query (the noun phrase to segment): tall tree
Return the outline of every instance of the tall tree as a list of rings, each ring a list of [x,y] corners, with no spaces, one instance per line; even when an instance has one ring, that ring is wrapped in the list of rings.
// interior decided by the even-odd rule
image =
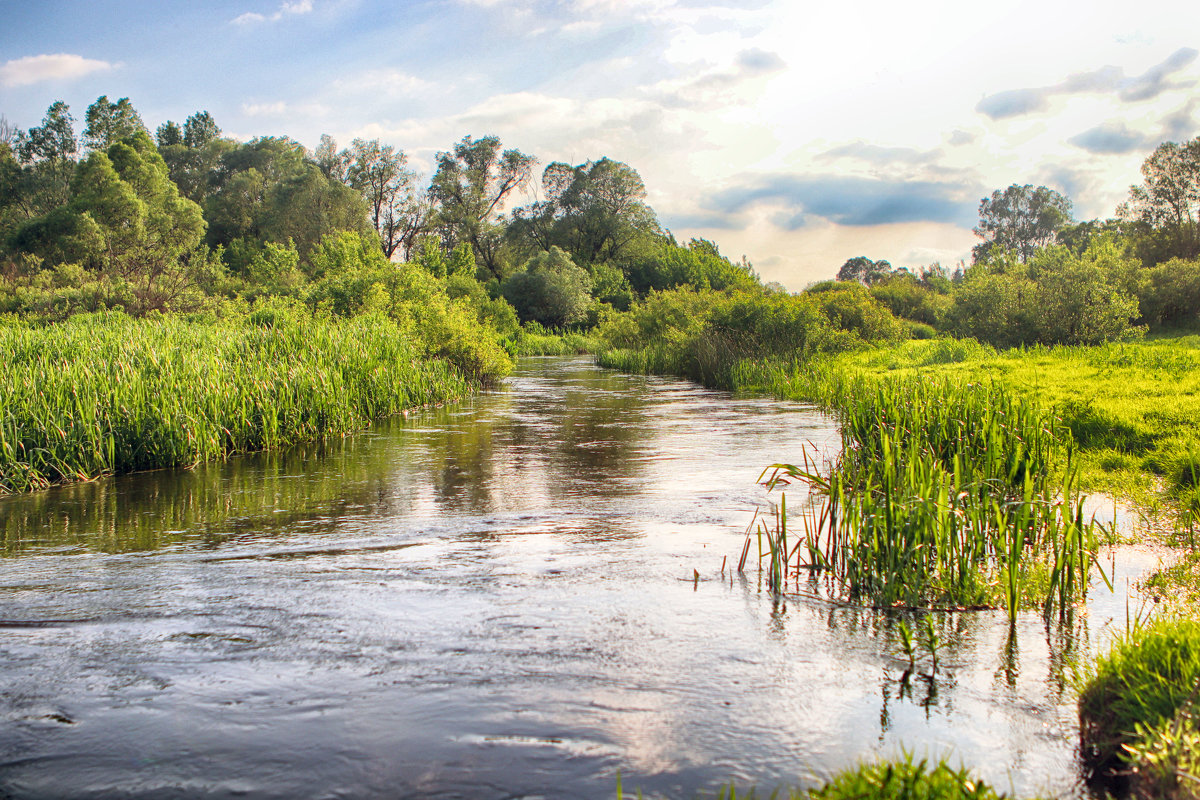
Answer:
[[[1130,199],[1118,209],[1119,216],[1138,223],[1156,240],[1153,261],[1165,260],[1172,257],[1191,258],[1200,254],[1200,141],[1199,137],[1183,144],[1164,142],[1142,164],[1143,185],[1130,187]]]
[[[368,204],[371,223],[378,234],[384,255],[390,260],[406,239],[407,227],[414,218],[409,209],[417,200],[416,175],[406,167],[407,155],[390,145],[382,145],[379,140],[354,139],[350,149],[350,162],[347,176],[349,184],[360,192]]]
[[[478,263],[497,279],[504,278],[500,255],[502,236],[503,204],[513,191],[528,184],[536,159],[515,149],[501,151],[500,139],[492,135],[476,140],[468,135],[449,152],[438,153],[438,165],[428,194],[439,205],[435,224],[440,228],[444,242],[451,248],[464,241],[472,246]]]
[[[629,165],[606,158],[572,167],[562,162],[551,163],[543,173],[542,185],[546,200],[514,211],[514,233],[525,238],[539,250],[557,245],[568,252],[577,263],[590,264],[622,260],[631,244],[640,238],[661,236],[662,232],[653,210],[645,203],[646,191],[640,175]]]
[[[109,102],[107,96],[100,96],[87,110],[85,119],[84,144],[93,151],[104,151],[117,142],[129,139],[147,130],[139,114],[133,107],[128,98],[121,98],[115,103]]]
[[[1058,192],[1045,186],[1019,185],[1013,184],[1006,189],[994,191],[990,197],[982,199],[979,208],[980,224],[974,231],[983,241],[973,249],[975,260],[981,262],[995,247],[1014,251],[1020,261],[1025,262],[1039,249],[1054,242],[1056,233],[1072,221],[1070,200]]]
[[[9,170],[9,188],[0,204],[5,207],[11,218],[23,222],[45,214],[66,204],[70,198],[70,185],[75,172],[78,147],[73,118],[66,103],[57,100],[48,109],[41,125],[15,135],[15,153],[21,166],[19,170]]]
[[[861,255],[847,260],[839,270],[836,276],[836,281],[855,281],[867,286],[871,286],[894,272],[891,263],[883,259],[874,261]]]
[[[201,148],[221,136],[221,130],[210,113],[206,110],[197,112],[186,119],[183,128],[183,144],[191,149]]]

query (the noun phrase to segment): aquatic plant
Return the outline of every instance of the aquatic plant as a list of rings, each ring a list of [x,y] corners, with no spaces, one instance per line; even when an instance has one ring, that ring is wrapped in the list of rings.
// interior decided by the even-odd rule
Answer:
[[[773,800],[937,800],[1002,800],[1007,796],[999,793],[964,767],[953,767],[945,757],[932,762],[928,759],[916,760],[911,754],[906,753],[896,759],[859,765],[836,774],[825,784],[808,790],[792,789],[777,789],[764,796]],[[720,789],[715,796],[716,800],[754,800],[760,796],[755,789],[741,790],[731,784]],[[630,796],[623,793],[619,775],[616,800],[624,800]]]
[[[800,569],[826,572],[846,599],[887,607],[978,607],[1003,605],[1013,617],[1020,608],[1037,607],[1064,615],[1086,592],[1089,571],[1095,562],[1096,526],[1085,518],[1070,467],[1060,479],[1054,467],[1058,433],[1054,419],[994,386],[912,378],[868,382],[862,378],[832,380],[826,390],[841,422],[842,456],[825,471],[805,452],[803,465],[774,464],[759,477],[770,490],[800,480],[814,501],[799,517],[804,531],[793,536],[797,544],[788,546],[786,496],[781,497],[775,528],[758,523],[769,548],[768,587],[780,592],[789,572],[799,575]]]
[[[425,358],[402,328],[381,314],[336,321],[297,317],[284,324],[260,325],[248,319],[206,324],[167,316],[136,320],[118,312],[76,316],[64,323],[43,328],[20,325],[0,326],[0,450],[0,492],[27,491],[59,482],[90,479],[99,475],[192,464],[241,452],[266,449],[362,428],[373,419],[463,395],[473,385],[445,360]]]

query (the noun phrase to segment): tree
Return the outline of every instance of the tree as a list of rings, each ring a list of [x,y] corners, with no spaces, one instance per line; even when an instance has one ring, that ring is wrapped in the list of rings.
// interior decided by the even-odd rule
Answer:
[[[891,264],[885,260],[874,261],[861,255],[847,260],[839,270],[836,276],[836,281],[855,281],[864,285],[870,286],[894,272]]]
[[[415,182],[416,175],[406,167],[407,156],[390,145],[383,145],[377,140],[355,139],[351,144],[347,182],[362,194],[369,207],[369,218],[379,237],[384,255],[390,260],[404,241],[412,239],[409,226],[421,218],[412,209],[419,204]]]
[[[1058,192],[1045,186],[1019,185],[1014,184],[1002,191],[996,189],[989,198],[983,198],[979,206],[980,224],[974,231],[984,241],[972,250],[976,262],[982,261],[996,248],[1013,250],[1021,262],[1027,261],[1040,248],[1053,243],[1057,232],[1072,221],[1070,200]]]
[[[218,180],[217,174],[224,155],[237,147],[234,141],[220,138],[220,129],[207,111],[193,113],[182,127],[171,120],[159,126],[156,133],[159,152],[167,164],[170,176],[184,195],[195,202],[203,204]]]
[[[585,270],[575,265],[564,251],[553,246],[549,251],[540,254],[527,262],[522,270],[505,279],[501,285],[501,293],[514,307],[522,321],[534,321],[546,326],[557,328],[582,322],[586,317],[591,298],[590,294],[591,282]]]
[[[1173,257],[1188,258],[1200,255],[1200,232],[1197,228],[1200,217],[1200,137],[1181,145],[1173,142],[1164,142],[1142,164],[1143,185],[1130,187],[1130,199],[1118,209],[1119,216],[1139,224],[1156,241],[1151,242],[1152,260],[1159,261]]]
[[[57,100],[48,109],[41,125],[16,134],[14,151],[22,168],[9,175],[10,188],[3,203],[19,220],[26,221],[45,214],[67,203],[70,198],[70,184],[75,171],[78,143],[74,130],[74,120],[66,103]]]
[[[199,111],[188,117],[183,126],[183,144],[192,149],[202,148],[210,142],[220,137],[221,131],[214,119],[208,111]]]
[[[13,238],[20,247],[55,262],[77,262],[129,283],[141,311],[166,308],[195,283],[199,271],[207,270],[211,262],[198,248],[206,227],[199,206],[180,195],[147,132],[143,131],[113,145],[105,152],[94,151],[80,164],[71,186],[71,202],[21,227]]]
[[[131,138],[140,133],[147,131],[140,116],[131,104],[128,98],[121,98],[115,103],[108,102],[107,96],[101,96],[86,110],[86,127],[83,134],[85,146],[94,151],[104,151],[114,144]]]
[[[18,137],[17,152],[21,161],[27,163],[46,161],[64,161],[73,160],[78,151],[78,143],[74,131],[74,120],[69,111],[69,106],[61,101],[56,101],[49,107],[40,127],[31,128],[27,133]]]
[[[514,233],[541,250],[556,245],[567,251],[578,263],[623,262],[632,243],[639,238],[658,238],[662,232],[653,210],[645,204],[646,190],[640,175],[629,165],[606,158],[572,167],[562,162],[553,162],[544,170],[542,181],[545,200],[514,211]]]
[[[158,126],[156,130],[155,137],[156,142],[160,150],[165,147],[184,146],[182,130],[178,124],[172,121],[167,121]]]
[[[439,205],[434,223],[440,229],[445,243],[451,248],[462,242],[471,244],[479,264],[498,280],[504,277],[500,259],[502,207],[509,194],[529,182],[536,159],[515,149],[501,151],[500,139],[492,135],[476,140],[467,135],[451,152],[438,153],[438,165],[430,187],[430,196]]]

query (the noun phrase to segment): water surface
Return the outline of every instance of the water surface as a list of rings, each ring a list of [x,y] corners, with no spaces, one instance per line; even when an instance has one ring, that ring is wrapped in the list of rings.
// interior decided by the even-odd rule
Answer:
[[[0,501],[0,797],[612,798],[618,778],[650,796],[701,797],[731,780],[764,788],[810,784],[867,756],[950,754],[1004,790],[1080,797],[1074,695],[1063,678],[1073,661],[1101,644],[1125,619],[1125,578],[1153,565],[1153,556],[1126,549],[1116,564],[1118,593],[1094,592],[1090,608],[1065,626],[1023,616],[1012,639],[1002,613],[940,614],[944,650],[935,675],[926,663],[907,676],[890,616],[801,597],[771,599],[754,572],[731,574],[753,511],[766,498],[755,480],[765,465],[837,446],[830,419],[804,405],[735,398],[685,382],[604,372],[585,359],[529,359],[495,392],[385,423],[346,439],[180,471],[146,473]]]

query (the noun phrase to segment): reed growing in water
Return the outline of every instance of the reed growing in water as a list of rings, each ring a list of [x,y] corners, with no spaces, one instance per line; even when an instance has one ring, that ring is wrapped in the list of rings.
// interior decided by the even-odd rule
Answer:
[[[0,327],[0,351],[7,355],[0,367],[0,492],[18,492],[105,474],[187,465],[240,452],[266,449],[361,428],[373,419],[461,396],[472,384],[445,360],[424,358],[398,324],[378,314],[339,321],[292,317],[284,324],[260,325],[249,319],[212,323],[189,322],[177,317],[134,319],[119,312],[75,317],[62,324],[43,328],[16,324]]]
[[[801,570],[825,572],[845,599],[887,607],[1005,607],[1013,617],[1019,609],[1033,607],[1063,615],[1086,591],[1089,572],[1095,560],[1096,526],[1085,518],[1068,460],[1064,471],[1055,464],[1061,442],[1055,419],[997,387],[909,377],[871,381],[828,374],[822,394],[841,422],[842,453],[826,471],[806,454],[803,465],[775,464],[763,472],[769,489],[797,481],[805,483],[816,500],[799,515],[802,531],[789,533],[785,497],[781,499],[774,529],[762,520],[757,531],[767,541],[769,587],[781,591],[790,573],[798,578]]]

